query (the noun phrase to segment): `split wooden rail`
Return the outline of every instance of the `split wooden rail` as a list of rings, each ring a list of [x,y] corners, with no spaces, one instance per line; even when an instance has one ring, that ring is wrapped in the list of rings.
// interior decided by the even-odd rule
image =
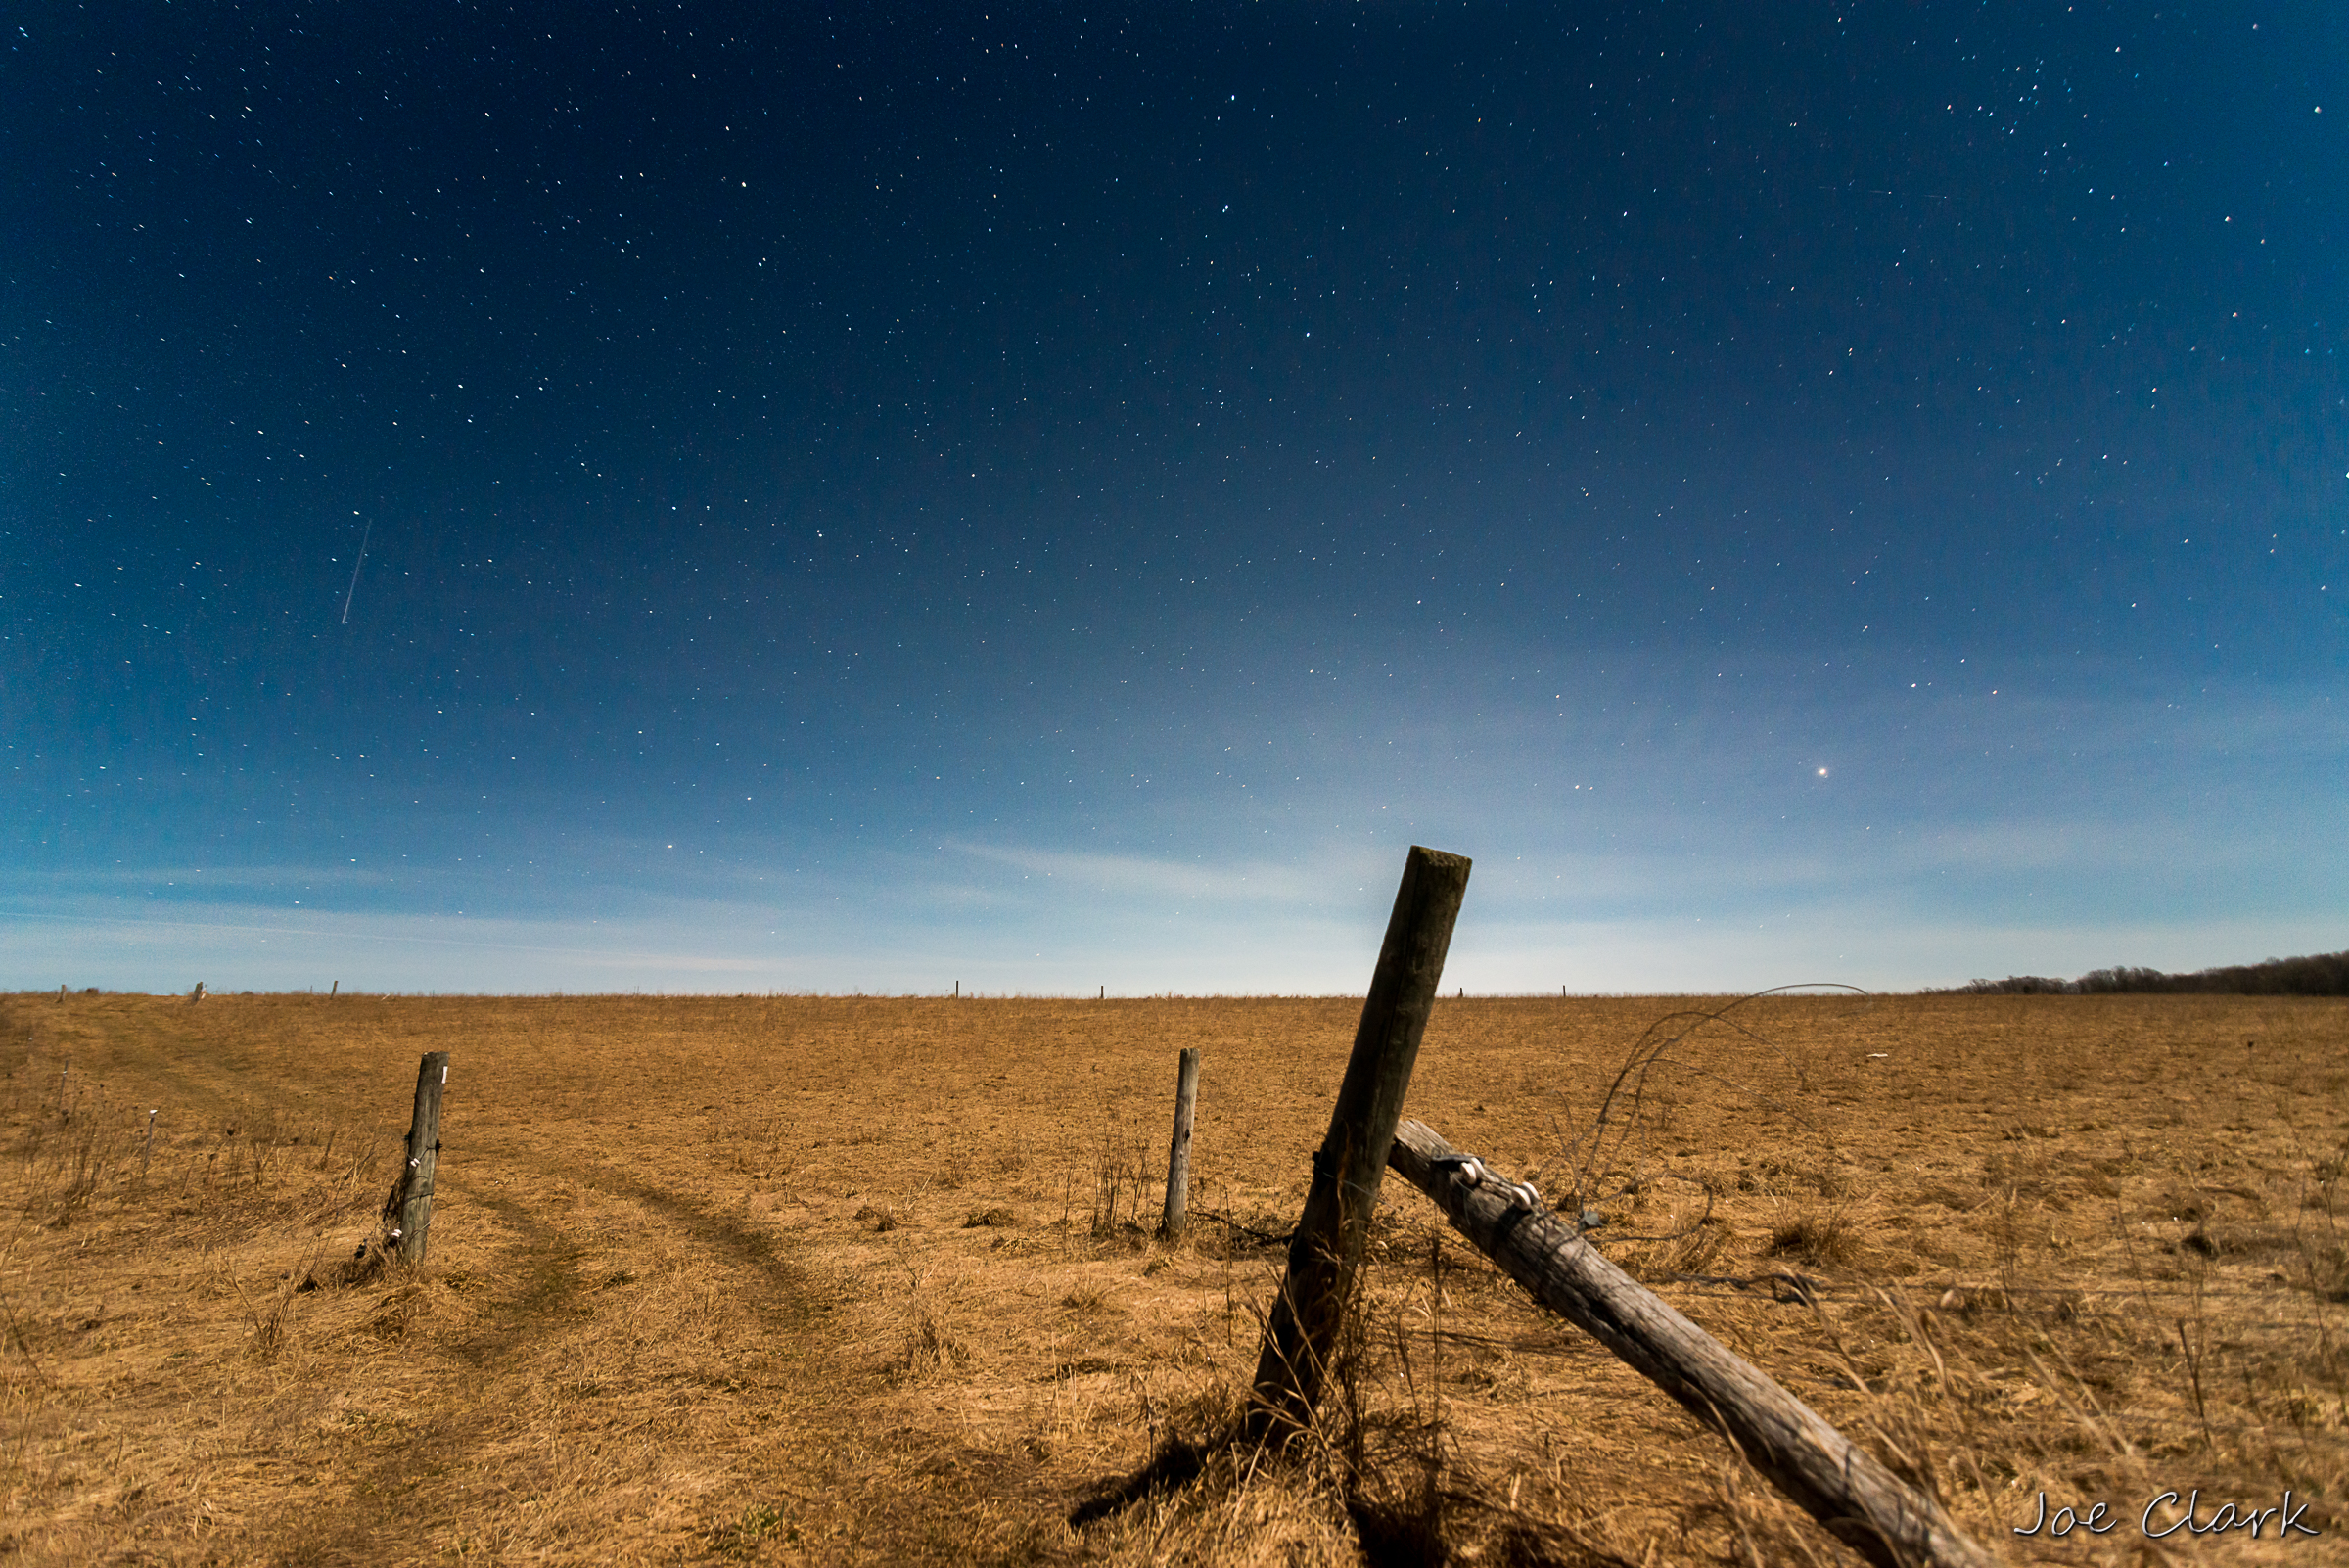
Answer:
[[[1961,1568],[1993,1568],[2000,1561],[1958,1529],[1935,1501],[1903,1481],[1788,1392],[1624,1272],[1561,1217],[1538,1205],[1421,1123],[1403,1122],[1391,1145],[1389,1167],[1433,1200],[1456,1229],[1543,1305],[1586,1331],[1707,1425],[1724,1433],[1762,1475],[1865,1557],[1887,1568],[1922,1563]]]

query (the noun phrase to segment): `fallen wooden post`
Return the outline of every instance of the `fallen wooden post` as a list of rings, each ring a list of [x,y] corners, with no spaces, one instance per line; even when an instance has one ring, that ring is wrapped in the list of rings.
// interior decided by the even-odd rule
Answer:
[[[1179,1237],[1185,1223],[1190,1177],[1190,1163],[1199,1069],[1199,1048],[1187,1047],[1180,1050],[1177,1088],[1161,1231],[1170,1240]]]
[[[1387,1156],[1392,1169],[1429,1196],[1458,1230],[1543,1304],[1588,1332],[1705,1423],[1724,1433],[1758,1471],[1846,1544],[1881,1568],[1993,1568],[2001,1561],[1961,1531],[1935,1501],[1906,1483],[1789,1393],[1626,1274],[1527,1188],[1512,1186],[1418,1121],[1397,1128]]]
[[[1398,1118],[1438,986],[1472,864],[1467,857],[1413,846],[1406,862],[1325,1139],[1313,1159],[1313,1176],[1299,1225],[1291,1241],[1282,1286],[1268,1318],[1254,1383],[1248,1429],[1253,1439],[1292,1435],[1310,1424],[1326,1377],[1346,1303],[1359,1265]]]

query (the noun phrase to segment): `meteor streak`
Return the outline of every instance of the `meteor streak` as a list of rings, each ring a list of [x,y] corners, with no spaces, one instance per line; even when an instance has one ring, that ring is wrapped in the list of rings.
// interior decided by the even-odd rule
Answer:
[[[343,624],[347,624],[348,613],[363,561],[368,539],[371,535],[371,520],[363,530],[362,543],[357,558],[354,562],[354,568],[341,620]]]

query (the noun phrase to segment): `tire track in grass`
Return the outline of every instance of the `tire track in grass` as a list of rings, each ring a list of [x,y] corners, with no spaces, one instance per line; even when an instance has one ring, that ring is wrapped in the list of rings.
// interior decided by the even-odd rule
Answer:
[[[818,1338],[834,1303],[786,1253],[789,1244],[775,1233],[638,1176],[596,1163],[567,1173],[584,1185],[637,1205],[701,1249],[730,1262],[758,1284],[734,1296],[760,1325],[760,1349],[780,1353],[778,1375],[746,1378],[733,1386],[760,1400],[753,1417],[766,1433],[730,1453],[730,1501],[712,1518],[704,1545],[718,1555],[754,1551],[764,1538],[835,1561],[911,1562],[915,1557],[893,1546],[894,1531],[873,1529],[872,1509],[860,1505],[872,1490],[869,1464],[847,1417],[873,1377],[841,1364]]]
[[[440,1188],[495,1215],[501,1222],[530,1239],[504,1272],[509,1280],[520,1278],[520,1288],[492,1296],[485,1305],[484,1323],[446,1342],[447,1352],[478,1371],[492,1370],[525,1347],[556,1336],[554,1331],[567,1327],[582,1290],[577,1267],[590,1256],[591,1247],[534,1216],[525,1204],[511,1197],[480,1188],[470,1181],[439,1182]]]
[[[592,1404],[550,1400],[546,1381],[568,1359],[591,1367],[608,1357],[612,1313],[627,1298],[601,1294],[595,1275],[630,1263],[625,1253],[605,1261],[599,1241],[571,1222],[570,1199],[544,1196],[563,1182],[634,1206],[657,1223],[642,1245],[675,1244],[756,1283],[728,1294],[754,1310],[763,1341],[806,1354],[812,1312],[802,1276],[785,1262],[777,1238],[643,1181],[568,1160],[496,1116],[468,1130],[439,1174],[440,1214],[433,1259],[417,1276],[394,1269],[364,1283],[295,1297],[290,1321],[299,1342],[303,1320],[341,1322],[326,1341],[311,1339],[315,1417],[299,1434],[253,1432],[232,1441],[269,1465],[299,1449],[325,1486],[302,1494],[272,1488],[252,1495],[230,1534],[237,1556],[304,1567],[376,1562],[464,1546],[549,1468],[529,1458],[530,1445],[580,1436],[561,1429],[594,1417]],[[176,1107],[175,1121],[238,1127],[307,1081],[285,1062],[253,1064],[199,1036],[213,1020],[177,1012],[93,1021],[116,1079],[144,1080],[152,1101]],[[828,1381],[811,1375],[758,1390],[795,1427],[805,1424],[793,1385]],[[737,1456],[669,1445],[677,1463],[731,1465]],[[607,1544],[590,1534],[574,1542],[599,1557]]]
[[[762,1280],[772,1281],[775,1288],[762,1292],[754,1309],[776,1329],[803,1333],[821,1311],[816,1292],[802,1270],[785,1258],[777,1236],[635,1176],[623,1176],[598,1166],[580,1171],[576,1177],[584,1184],[636,1203],[668,1219],[678,1229],[707,1250],[722,1253]]]
[[[564,1182],[636,1207],[659,1223],[658,1233],[731,1268],[729,1295],[757,1323],[757,1346],[775,1360],[757,1371],[737,1360],[723,1384],[708,1384],[703,1398],[740,1402],[756,1429],[727,1446],[689,1454],[726,1472],[728,1503],[707,1511],[699,1547],[718,1554],[751,1549],[766,1536],[826,1562],[968,1563],[974,1506],[1058,1518],[1067,1499],[1034,1490],[1032,1461],[969,1448],[946,1433],[916,1434],[892,1417],[883,1436],[863,1418],[894,1392],[885,1371],[844,1360],[825,1341],[836,1303],[792,1256],[790,1239],[629,1169],[557,1159],[532,1164],[530,1185]],[[534,1252],[537,1285],[501,1295],[491,1321],[447,1347],[484,1374],[544,1356],[567,1327],[588,1323],[582,1304],[602,1297],[577,1265],[620,1266],[606,1285],[624,1277],[627,1258],[568,1237],[534,1220],[521,1200],[468,1185],[460,1193],[514,1225],[533,1225],[553,1240]],[[430,1452],[437,1471],[454,1470],[468,1450],[493,1446],[512,1434],[482,1428],[463,1437],[436,1430]],[[458,1534],[455,1508],[442,1508],[436,1528],[446,1537]],[[518,1406],[526,1389],[509,1398],[476,1394],[476,1403]],[[422,1522],[412,1508],[400,1517],[411,1534]]]
[[[429,1371],[404,1404],[416,1413],[390,1427],[390,1447],[379,1434],[355,1433],[345,1449],[352,1462],[339,1505],[266,1527],[280,1545],[271,1560],[293,1568],[333,1568],[385,1561],[387,1551],[467,1552],[498,1541],[499,1514],[546,1469],[529,1452],[554,1443],[594,1451],[621,1435],[603,1430],[547,1431],[550,1369],[574,1341],[580,1363],[594,1365],[609,1319],[605,1288],[631,1276],[617,1268],[598,1286],[590,1276],[628,1258],[568,1231],[500,1186],[505,1171],[477,1172],[480,1179],[441,1181],[440,1192],[490,1215],[514,1239],[469,1276],[491,1275],[498,1285],[480,1300],[480,1317],[449,1333],[425,1339],[411,1330],[389,1341],[384,1353]],[[804,1351],[801,1329],[813,1314],[775,1239],[643,1182],[542,1164],[530,1173],[533,1189],[564,1181],[635,1204],[663,1221],[658,1241],[677,1237],[702,1253],[752,1266],[759,1279],[776,1282],[746,1300],[770,1336],[784,1332]],[[418,1280],[386,1273],[391,1299],[430,1288],[430,1266]],[[791,1403],[790,1425],[802,1414],[789,1384],[777,1380],[756,1391]],[[600,1541],[593,1552],[627,1561],[634,1553]],[[684,1454],[725,1464],[730,1454]]]
[[[472,1488],[464,1481],[442,1485],[449,1475],[495,1478],[484,1454],[518,1435],[507,1417],[526,1402],[500,1393],[562,1340],[586,1326],[576,1305],[582,1292],[578,1267],[592,1250],[514,1198],[443,1177],[439,1190],[493,1215],[511,1237],[484,1269],[505,1286],[483,1296],[480,1320],[448,1335],[423,1339],[411,1327],[404,1308],[429,1301],[434,1277],[430,1265],[407,1278],[395,1268],[359,1289],[385,1290],[375,1320],[385,1324],[383,1355],[422,1380],[382,1384],[395,1393],[399,1409],[380,1421],[370,1409],[333,1444],[346,1478],[338,1498],[308,1502],[291,1519],[280,1509],[256,1523],[256,1542],[273,1544],[269,1561],[290,1568],[340,1568],[410,1555],[460,1523]],[[365,1386],[352,1377],[344,1391],[356,1396]]]
[[[579,1363],[594,1366],[611,1355],[608,1287],[641,1282],[625,1270],[631,1254],[669,1243],[721,1267],[730,1300],[755,1319],[760,1349],[779,1356],[764,1375],[739,1366],[721,1383],[684,1371],[688,1410],[719,1400],[745,1408],[745,1426],[716,1444],[678,1441],[660,1453],[665,1461],[720,1471],[752,1495],[705,1519],[702,1546],[718,1550],[725,1519],[767,1520],[760,1506],[784,1498],[811,1536],[847,1537],[837,1494],[861,1490],[852,1475],[836,1488],[806,1438],[826,1429],[813,1393],[840,1394],[842,1382],[811,1331],[829,1309],[773,1234],[635,1176],[593,1166],[536,1162],[528,1178],[533,1189],[561,1183],[637,1207],[654,1229],[617,1249],[572,1235],[497,1185],[512,1167],[479,1173],[480,1181],[444,1182],[441,1191],[489,1213],[517,1239],[491,1266],[502,1286],[483,1300],[480,1320],[421,1347],[421,1359],[439,1359],[420,1401],[420,1418],[400,1429],[395,1447],[366,1449],[338,1509],[279,1526],[284,1544],[275,1560],[294,1568],[380,1562],[388,1546],[424,1544],[460,1554],[496,1540],[517,1491],[544,1481],[549,1465],[525,1452],[553,1444],[600,1452],[660,1415],[621,1428],[550,1430],[549,1370],[575,1340]],[[593,1543],[606,1561],[674,1556],[680,1545],[672,1530],[664,1542]],[[640,1395],[665,1381],[657,1375],[625,1385]],[[462,1407],[435,1414],[444,1401]]]
[[[1008,1506],[1047,1518],[1065,1512],[1065,1499],[1034,1493],[1026,1484],[1034,1464],[968,1448],[944,1432],[920,1439],[893,1420],[887,1442],[875,1442],[863,1416],[891,1393],[886,1375],[872,1368],[850,1364],[821,1342],[833,1307],[825,1292],[788,1253],[791,1244],[776,1233],[634,1175],[597,1166],[580,1170],[574,1178],[655,1212],[701,1247],[726,1256],[767,1286],[746,1304],[763,1324],[771,1349],[779,1341],[795,1382],[753,1385],[778,1404],[772,1414],[790,1435],[782,1442],[749,1448],[738,1455],[745,1521],[778,1497],[788,1499],[800,1523],[779,1516],[770,1523],[783,1544],[824,1561],[967,1564],[973,1559],[973,1506]],[[753,1542],[720,1534],[711,1544],[718,1552],[750,1548]]]

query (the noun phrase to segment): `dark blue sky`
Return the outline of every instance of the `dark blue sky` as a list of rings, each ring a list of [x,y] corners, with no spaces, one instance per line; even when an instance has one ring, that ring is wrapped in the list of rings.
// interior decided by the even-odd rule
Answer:
[[[2135,961],[2176,968],[2348,945],[2348,591],[2349,14],[2329,5],[2027,8],[1878,3],[1847,6],[929,8],[749,17],[739,8],[21,7],[0,69],[0,984],[443,989],[1334,990],[1359,987],[1408,841],[1478,858],[1452,975],[1472,989],[1713,989],[1821,978],[1902,986]]]

